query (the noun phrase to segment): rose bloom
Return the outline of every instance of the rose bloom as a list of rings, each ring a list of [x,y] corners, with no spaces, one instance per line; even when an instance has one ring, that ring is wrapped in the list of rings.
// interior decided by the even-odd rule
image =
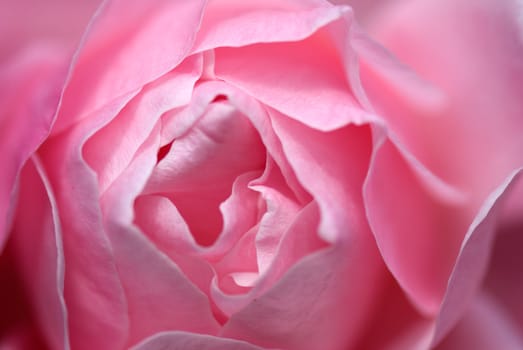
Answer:
[[[523,72],[523,3],[518,0],[173,0],[107,0],[101,4],[86,0],[1,0],[0,9],[0,349],[238,349],[341,350],[358,349],[523,350]]]

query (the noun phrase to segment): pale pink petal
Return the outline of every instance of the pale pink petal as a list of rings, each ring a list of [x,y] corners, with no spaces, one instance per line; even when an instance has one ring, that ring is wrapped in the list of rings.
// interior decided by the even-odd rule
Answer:
[[[394,143],[376,152],[366,188],[369,219],[385,260],[394,275],[423,313],[435,314],[440,304],[463,238],[488,195],[497,188],[512,171],[522,165],[523,104],[519,92],[522,88],[523,66],[517,59],[523,52],[515,18],[509,1],[409,1],[392,4],[375,23],[372,31],[382,43],[430,83],[423,87],[412,73],[398,65],[385,64],[384,55],[371,57],[363,50],[358,50],[362,57],[362,80],[371,101],[390,129],[389,134]],[[427,174],[461,193],[463,201],[453,201],[444,194],[444,186],[439,190],[426,187]],[[413,171],[413,159],[426,170],[426,174],[409,173],[398,155],[399,150]],[[412,183],[423,184],[423,191]]]
[[[155,246],[160,252],[166,255],[182,270],[186,277],[204,293],[209,293],[209,286],[214,274],[209,263],[197,256],[213,253],[207,251],[206,247],[202,248],[196,244],[185,221],[171,201],[163,196],[148,195],[140,196],[135,202],[135,222],[141,230],[141,234],[145,235]]]
[[[324,29],[302,41],[290,43],[275,43],[259,44],[238,48],[219,48],[215,50],[215,72],[216,76],[256,97],[261,102],[298,121],[320,130],[332,130],[351,123],[361,124],[376,119],[363,110],[353,95],[345,74],[345,67],[338,50],[328,31]]]
[[[384,141],[380,147],[375,149],[364,189],[365,202],[368,219],[385,262],[395,277],[419,309],[426,314],[433,314],[437,312],[445,291],[447,281],[459,250],[461,239],[469,224],[459,204],[437,198],[421,183],[415,171],[391,141]]]
[[[203,11],[205,0],[196,0],[191,2],[163,0],[150,1],[124,0],[105,1],[93,18],[72,63],[69,80],[63,97],[62,106],[54,131],[57,132],[73,124],[91,112],[102,107],[117,98],[133,91],[158,78],[178,65],[187,55],[193,44]]]
[[[318,222],[317,207],[309,205],[303,211],[297,204],[293,194],[286,185],[282,175],[271,159],[269,159],[264,175],[250,183],[249,187],[261,193],[263,200],[257,213],[260,217],[258,225],[248,232],[242,238],[215,266],[217,275],[213,282],[211,290],[213,299],[223,312],[229,316],[241,309],[248,303],[271,287],[292,265],[307,254],[323,247],[319,242],[316,233]]]
[[[86,160],[97,174],[101,193],[113,182],[128,165],[138,149],[148,136],[156,123],[164,113],[172,109],[186,104],[190,101],[192,89],[201,72],[201,57],[195,56],[186,60],[179,66],[156,81],[145,86],[135,98],[129,102],[121,112],[107,125],[90,138],[83,148],[83,153]]]
[[[259,277],[256,258],[255,241],[258,225],[244,234],[241,238],[223,258],[213,265],[214,275],[211,281],[210,290],[210,297],[219,309],[227,318],[247,305],[256,295],[254,290],[258,288],[260,284],[258,279],[255,288],[246,287],[238,284],[233,277],[236,273],[248,273],[256,279]]]
[[[267,163],[264,175],[259,179],[251,183],[250,186],[253,190],[258,191],[265,202],[265,212],[260,220],[255,242],[257,256],[258,272],[263,275],[270,266],[275,256],[281,240],[287,230],[293,222],[301,207],[297,202],[293,194],[286,185],[283,177],[273,161],[270,158]]]
[[[140,195],[135,202],[135,221],[138,226],[149,238],[153,242],[162,250],[167,252],[172,251],[182,253],[194,252],[197,245],[185,220],[171,200],[162,195]]]
[[[282,144],[283,150],[297,177],[303,186],[314,198],[320,207],[321,219],[319,234],[325,241],[332,242],[346,239],[350,232],[359,228],[349,226],[360,214],[363,209],[361,190],[369,162],[371,151],[371,134],[368,127],[363,127],[350,126],[330,132],[323,132],[309,128],[275,111],[270,111],[272,121],[274,129]]]
[[[45,47],[36,47],[15,57],[10,62],[0,66],[0,84],[2,88],[0,99],[0,162],[2,166],[2,173],[0,177],[0,253],[6,240],[14,208],[13,204],[16,200],[15,186],[18,173],[26,161],[48,135],[53,121],[59,97],[65,78],[65,72],[60,55],[61,51],[54,52]]]
[[[108,227],[113,249],[128,303],[130,326],[128,345],[132,345],[143,338],[159,331],[175,329],[207,334],[216,334],[218,330],[218,323],[212,314],[208,299],[184,274],[169,258],[158,250],[144,237],[140,231],[122,227]]]
[[[233,287],[224,285],[224,280],[219,281],[215,278],[211,287],[211,293],[213,300],[220,309],[229,317],[243,308],[268,290],[295,264],[304,257],[327,246],[317,235],[317,229],[319,222],[319,211],[316,203],[311,203],[303,208],[294,218],[288,229],[283,233],[269,267],[263,274],[259,275],[256,258],[255,241],[257,227],[243,236],[239,243],[215,266],[218,273],[222,271],[247,271],[249,277],[255,280],[255,284],[247,287],[253,288],[243,288],[235,279]]]
[[[36,44],[42,44],[56,46],[66,49],[70,53],[79,42],[82,33],[100,1],[96,0],[49,0],[44,2],[36,0],[5,0],[0,3],[0,63],[6,62],[4,60],[19,52],[20,49]]]
[[[360,341],[353,349],[369,349],[378,350],[382,349],[393,350],[429,350],[434,332],[434,320],[430,318],[426,318],[421,315],[407,298],[404,292],[392,275],[388,273],[383,278],[379,286],[380,290],[376,303],[371,311],[372,317],[371,321],[367,323],[366,332]]]
[[[12,250],[18,265],[20,277],[24,284],[26,292],[30,299],[39,328],[49,347],[53,349],[70,349],[67,321],[67,311],[64,298],[64,256],[59,215],[54,196],[44,170],[37,158],[33,156],[33,161],[27,164],[22,171],[20,181],[20,190],[17,210],[18,214],[14,222],[11,240]]]
[[[189,349],[208,350],[261,350],[265,349],[245,342],[226,338],[222,338],[206,335],[201,335],[192,333],[177,331],[159,333],[154,335],[132,348],[134,350],[155,350],[159,349],[170,350],[185,350]]]
[[[69,324],[71,349],[118,348],[125,344],[128,330],[128,318],[125,298],[108,239],[103,228],[98,193],[96,176],[81,157],[81,147],[89,134],[95,130],[101,120],[111,118],[122,108],[118,103],[108,107],[86,122],[64,133],[49,139],[39,151],[44,166],[48,173],[50,183],[54,189],[62,226],[65,261],[66,265],[64,294],[69,314]]]
[[[248,1],[233,0],[221,1],[213,0],[208,3],[193,51],[198,52],[219,47],[236,47],[265,42],[279,42],[298,41],[310,35],[319,28],[340,17],[348,9],[333,6],[322,0],[293,0],[289,1],[267,0],[262,1],[258,0]],[[282,26],[281,22],[289,25]]]
[[[132,225],[133,219],[134,200],[143,189],[156,163],[156,155],[160,139],[160,129],[158,125],[141,147],[130,165],[104,194],[101,201],[105,229],[110,240],[121,283],[126,297],[129,317],[129,333],[126,345],[130,346],[159,331],[174,329],[210,334],[215,334],[218,330],[218,323],[213,316],[208,299],[183,273],[169,257],[157,249],[142,232]]]
[[[361,335],[363,325],[368,320],[370,308],[374,302],[375,293],[379,290],[376,284],[381,274],[379,259],[371,233],[356,232],[349,241],[307,256],[291,268],[277,284],[266,293],[256,298],[242,310],[233,315],[223,328],[221,335],[247,341],[261,346],[303,350],[322,349],[328,350],[350,348]]]
[[[169,152],[157,165],[149,181],[144,193],[163,193],[171,199],[188,224],[195,239],[201,246],[208,246],[215,242],[223,228],[223,218],[218,206],[230,195],[233,183],[237,176],[245,172],[261,169],[265,160],[265,152],[258,136],[247,118],[228,103],[217,102],[209,105],[204,114],[191,129],[174,141]]]
[[[248,185],[260,177],[260,171],[251,171],[238,176],[233,185],[231,195],[220,205],[220,209],[223,219],[223,228],[222,232],[213,246],[212,251],[213,255],[222,254],[229,251],[231,246],[240,239],[242,235],[249,231],[253,227],[257,224],[257,221],[262,214],[263,206],[261,209],[259,194]]]
[[[523,66],[518,58],[523,54],[522,39],[516,1],[478,0],[459,0],[425,1],[407,0],[390,7],[376,23],[372,30],[380,42],[423,77],[434,84],[447,97],[444,106],[421,109],[412,105],[412,101],[394,90],[381,73],[375,74],[379,68],[375,65],[362,72],[364,82],[379,87],[380,91],[372,94],[376,105],[384,111],[383,115],[402,142],[427,168],[446,181],[466,192],[471,197],[471,220],[485,199],[512,171],[523,164],[522,156],[523,104],[520,93],[523,88]],[[391,92],[395,98],[387,100]]]
[[[209,103],[219,96],[227,98],[232,106],[248,118],[256,131],[267,152],[276,163],[281,170],[287,184],[301,204],[306,204],[312,199],[299,183],[282,150],[281,144],[274,132],[268,115],[264,106],[258,101],[251,96],[240,90],[228,84],[221,81],[213,81],[211,82],[203,82],[195,88],[191,104],[187,110],[182,113],[175,114],[175,118],[170,119],[171,123],[165,127],[165,123],[163,129],[168,129],[171,137],[179,137],[185,134],[189,128],[193,125],[198,116],[202,114]]]

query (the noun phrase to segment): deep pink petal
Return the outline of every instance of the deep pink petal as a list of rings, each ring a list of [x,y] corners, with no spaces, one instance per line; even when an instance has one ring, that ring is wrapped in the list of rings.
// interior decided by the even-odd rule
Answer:
[[[500,348],[510,350],[520,350],[523,346],[523,336],[521,330],[521,324],[516,323],[501,309],[494,298],[484,294],[480,294],[476,299],[474,304],[448,336],[436,349],[441,350],[468,349],[488,350]]]
[[[32,302],[21,274],[15,252],[12,244],[13,240],[10,239],[0,257],[0,300],[0,308],[2,312],[0,315],[0,349],[47,349],[48,347],[40,332],[38,323],[35,319],[34,305]]]
[[[437,326],[433,344],[437,344],[452,328],[470,305],[474,303],[474,297],[489,269],[489,260],[491,265],[488,282],[492,288],[510,291],[505,295],[501,292],[499,303],[506,303],[508,309],[519,315],[519,325],[523,320],[523,309],[517,300],[518,290],[523,291],[519,276],[523,263],[518,257],[519,253],[510,249],[508,245],[498,249],[507,251],[503,252],[494,249],[495,234],[499,227],[500,219],[504,204],[511,193],[516,188],[515,184],[518,178],[522,178],[521,171],[513,174],[494,192],[487,199],[475,219],[465,237],[450,279],[437,321]],[[520,232],[512,231],[513,247],[521,248]],[[505,241],[505,237],[500,237],[498,241]],[[495,267],[491,264],[500,264]]]
[[[34,157],[32,161],[25,166],[20,178],[20,190],[16,218],[14,222],[11,240],[12,250],[18,265],[20,277],[24,284],[26,292],[31,301],[35,317],[41,332],[49,347],[55,349],[69,349],[68,317],[64,297],[64,273],[65,265],[59,214],[54,195],[44,170],[38,159]]]
[[[159,349],[172,350],[184,350],[188,349],[209,350],[260,350],[264,349],[246,342],[230,339],[184,332],[174,331],[172,332],[165,332],[156,334],[145,340],[131,349],[136,350],[155,350]]]

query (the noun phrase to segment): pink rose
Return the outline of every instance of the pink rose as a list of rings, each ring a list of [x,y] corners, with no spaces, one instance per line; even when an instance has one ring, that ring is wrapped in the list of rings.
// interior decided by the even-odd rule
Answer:
[[[251,0],[109,0],[96,9],[87,0],[78,7],[55,0],[38,12],[28,0],[26,5],[12,1],[1,3],[1,19],[9,38],[0,40],[0,161],[3,166],[0,189],[0,348],[22,349],[324,349],[521,349],[523,345],[523,254],[523,98],[523,28],[521,4],[518,0],[413,0],[398,1]]]

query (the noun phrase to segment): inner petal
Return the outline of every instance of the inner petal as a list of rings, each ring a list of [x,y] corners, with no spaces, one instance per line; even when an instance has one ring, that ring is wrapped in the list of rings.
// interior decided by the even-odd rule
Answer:
[[[222,230],[224,220],[218,206],[230,196],[233,183],[238,176],[248,171],[262,169],[265,161],[265,150],[258,135],[247,118],[226,102],[219,100],[209,105],[201,118],[181,137],[174,140],[161,161],[157,164],[144,193],[156,193],[165,195],[173,202],[187,223],[197,243],[204,246],[212,245]]]

